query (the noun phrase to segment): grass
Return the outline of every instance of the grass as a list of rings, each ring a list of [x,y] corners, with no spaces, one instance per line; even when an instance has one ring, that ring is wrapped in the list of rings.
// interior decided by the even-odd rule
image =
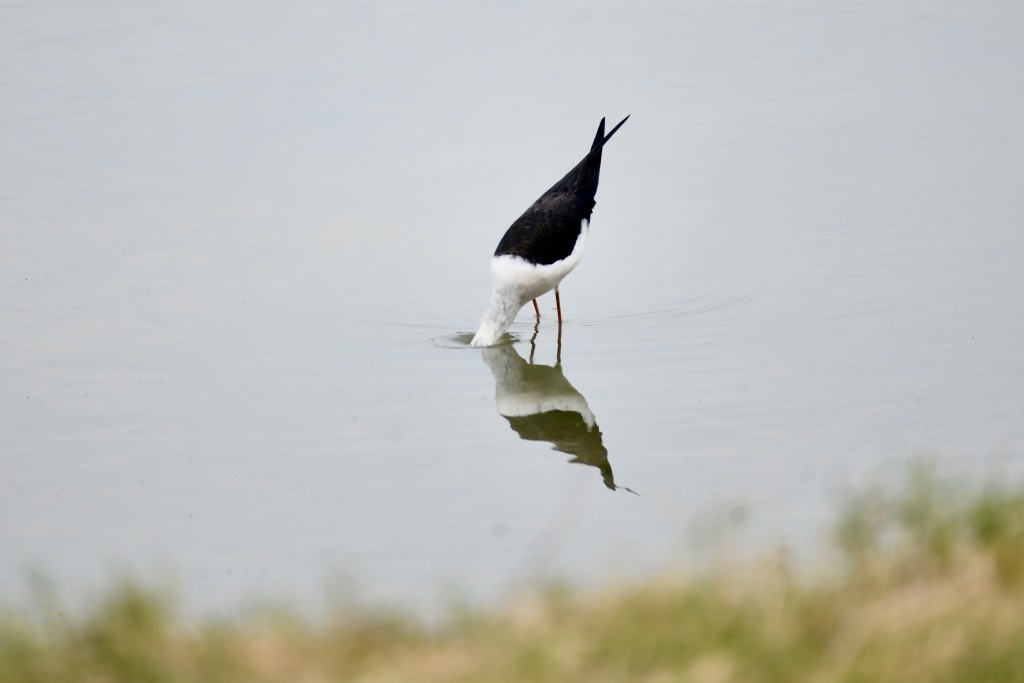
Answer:
[[[181,616],[169,591],[130,581],[121,581],[82,615],[72,616],[42,583],[33,610],[0,609],[0,683],[114,683],[240,682],[543,681],[869,682],[1024,681],[1024,491],[994,486],[968,493],[942,484],[927,470],[919,470],[897,495],[878,490],[847,501],[836,529],[837,562],[821,572],[793,567],[770,556],[748,568],[725,567],[697,576],[663,576],[586,595],[555,587],[501,610],[460,610],[442,626],[427,628],[410,616],[356,610],[317,623],[281,608],[230,621],[189,622]]]

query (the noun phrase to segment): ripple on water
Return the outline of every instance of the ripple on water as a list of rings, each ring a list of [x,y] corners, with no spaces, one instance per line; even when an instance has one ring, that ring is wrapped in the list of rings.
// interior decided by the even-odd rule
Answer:
[[[460,332],[454,334],[435,337],[431,338],[431,342],[438,348],[453,349],[468,349],[473,348],[470,343],[474,335],[472,332]]]
[[[737,294],[720,288],[713,288],[707,283],[700,283],[701,293],[689,296],[673,296],[662,291],[660,296],[645,296],[638,306],[636,299],[618,299],[587,315],[573,315],[565,321],[566,327],[588,328],[599,327],[615,330],[617,335],[650,334],[653,330],[663,335],[685,321],[713,316],[717,319],[750,301],[754,297],[748,293]],[[375,327],[403,330],[422,334],[422,338],[438,348],[451,349],[468,349],[475,332],[475,321],[453,319],[449,316],[417,313],[396,318],[360,317],[359,322]],[[528,340],[535,330],[533,317],[522,312],[502,343],[516,343]],[[546,314],[542,321],[542,329],[555,322],[553,315]],[[464,325],[472,325],[473,329],[452,330]]]

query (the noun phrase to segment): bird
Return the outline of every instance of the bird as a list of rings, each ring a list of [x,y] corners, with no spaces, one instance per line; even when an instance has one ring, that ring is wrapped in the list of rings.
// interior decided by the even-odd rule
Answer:
[[[492,346],[498,343],[524,305],[532,300],[538,320],[541,314],[536,298],[554,289],[559,323],[562,323],[559,284],[580,262],[589,229],[599,178],[603,147],[630,117],[626,116],[605,136],[605,118],[602,118],[590,150],[582,160],[532,204],[507,230],[497,246],[491,261],[493,288],[490,303],[470,344],[474,346]]]

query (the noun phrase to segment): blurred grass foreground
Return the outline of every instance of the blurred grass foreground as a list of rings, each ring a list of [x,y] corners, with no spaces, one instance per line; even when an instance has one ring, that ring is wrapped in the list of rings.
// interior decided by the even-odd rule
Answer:
[[[237,619],[194,623],[180,616],[166,592],[130,581],[114,587],[91,609],[75,617],[45,594],[29,609],[0,608],[0,682],[129,682],[513,681],[867,681],[1024,681],[1024,489],[993,486],[967,493],[944,485],[923,469],[897,495],[878,490],[853,498],[841,512],[835,535],[836,561],[819,570],[793,567],[775,557],[689,576],[657,577],[642,583],[583,594],[555,588],[501,610],[455,610],[443,625],[427,627],[411,616],[360,610],[315,621],[279,609]]]

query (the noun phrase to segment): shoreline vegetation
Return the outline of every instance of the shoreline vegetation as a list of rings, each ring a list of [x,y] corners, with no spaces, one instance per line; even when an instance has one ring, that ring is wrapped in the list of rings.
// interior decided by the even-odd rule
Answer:
[[[427,626],[409,614],[359,609],[315,621],[284,608],[261,610],[233,619],[195,621],[183,618],[168,592],[143,582],[125,581],[111,587],[93,607],[74,617],[46,590],[39,591],[35,606],[20,610],[0,605],[0,683],[292,682],[633,681],[783,681],[860,682],[1024,681],[1024,486],[994,485],[969,490],[939,481],[931,469],[914,470],[898,493],[875,490],[852,497],[841,510],[834,534],[835,565],[821,570],[790,565],[776,557],[684,575],[664,576],[590,592],[553,587],[501,609],[457,608],[441,625]]]

